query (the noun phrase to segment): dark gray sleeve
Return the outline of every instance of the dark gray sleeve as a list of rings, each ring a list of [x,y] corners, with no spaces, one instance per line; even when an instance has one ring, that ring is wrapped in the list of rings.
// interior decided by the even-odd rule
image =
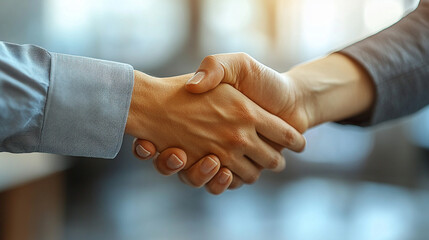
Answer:
[[[362,65],[373,79],[376,90],[376,101],[371,111],[366,114],[353,119],[348,120],[345,122],[360,125],[372,125],[397,118],[414,113],[429,104],[429,0],[422,0],[416,10],[391,27],[379,33],[350,46],[340,51],[342,53],[350,57]]]

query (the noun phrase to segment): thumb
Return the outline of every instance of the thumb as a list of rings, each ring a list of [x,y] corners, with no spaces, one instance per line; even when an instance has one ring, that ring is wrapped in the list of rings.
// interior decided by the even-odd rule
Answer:
[[[208,56],[204,58],[195,74],[186,84],[186,88],[189,92],[196,93],[203,93],[211,90],[217,87],[221,83],[234,84],[235,78],[225,77],[230,75],[233,73],[229,73],[235,68],[229,65],[236,63],[234,61],[230,61],[233,55],[224,54],[226,55],[214,55]]]

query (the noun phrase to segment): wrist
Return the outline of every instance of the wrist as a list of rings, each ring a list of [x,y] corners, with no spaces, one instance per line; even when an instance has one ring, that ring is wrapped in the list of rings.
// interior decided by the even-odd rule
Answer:
[[[375,96],[375,90],[371,79],[365,70],[357,63],[348,57],[339,53],[335,53],[328,56],[293,68],[287,74],[297,86],[298,92],[308,114],[309,123],[309,127],[315,126],[322,123],[332,121],[339,121],[359,115],[369,110],[373,103]]]
[[[127,121],[125,129],[125,133],[133,136],[137,137],[137,132],[141,132],[142,128],[139,123],[139,118],[141,118],[142,106],[143,101],[149,102],[150,98],[145,91],[150,88],[151,84],[157,79],[134,69],[134,84],[131,101],[128,114]],[[145,100],[142,96],[146,96]]]
[[[294,108],[295,115],[298,111],[300,116],[300,122],[303,122],[303,127],[301,127],[300,132],[304,132],[308,129],[317,125],[320,120],[319,112],[319,108],[317,103],[316,94],[312,90],[310,86],[311,84],[309,80],[312,79],[307,76],[304,70],[296,67],[289,71],[282,74],[286,77],[285,78],[290,82],[291,89],[293,89],[293,96]]]
[[[160,116],[168,116],[169,107],[172,101],[180,101],[176,98],[183,89],[187,80],[191,78],[192,74],[185,75],[168,78],[162,78],[153,77],[139,71],[134,71],[134,86],[127,121],[125,131],[125,133],[135,137],[148,139],[155,136],[157,131],[167,123],[160,120]]]

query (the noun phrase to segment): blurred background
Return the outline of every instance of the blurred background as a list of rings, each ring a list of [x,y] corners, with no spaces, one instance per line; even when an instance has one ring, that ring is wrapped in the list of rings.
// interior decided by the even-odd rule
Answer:
[[[63,157],[45,154],[0,154],[0,239],[185,239],[222,239],[355,240],[388,240],[429,239],[429,110],[424,110],[411,117],[370,128],[325,124],[307,132],[308,145],[305,153],[297,154],[284,151],[289,167],[280,174],[265,172],[258,183],[214,197],[201,189],[193,189],[180,183],[176,177],[163,177],[154,170],[151,163],[139,161],[132,156],[130,149],[132,138],[125,136],[122,150],[115,160]],[[332,52],[375,33],[399,20],[417,6],[418,1],[396,0],[121,0],[0,0],[0,41],[37,44],[51,51],[129,63],[139,70],[160,77],[193,72],[207,54],[243,51],[248,53],[263,63],[279,71],[286,71],[294,65]]]

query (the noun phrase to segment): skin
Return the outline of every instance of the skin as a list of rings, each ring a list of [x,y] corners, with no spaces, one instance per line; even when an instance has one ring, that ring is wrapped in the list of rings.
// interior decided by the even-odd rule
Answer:
[[[266,111],[228,84],[221,84],[211,91],[204,94],[193,94],[187,91],[184,86],[187,80],[191,78],[193,74],[167,78],[154,78],[136,70],[134,87],[125,132],[138,138],[146,137],[155,144],[150,148],[163,151],[159,158],[173,161],[156,161],[155,165],[157,169],[171,168],[171,166],[181,167],[185,170],[191,169],[191,165],[197,168],[203,168],[206,174],[218,173],[223,180],[224,173],[230,177],[222,183],[226,184],[231,183],[233,174],[246,183],[254,183],[259,177],[262,168],[277,171],[284,169],[285,161],[277,146],[286,147],[295,151],[302,151],[305,145],[305,141],[302,135],[288,124],[278,117]],[[191,177],[182,179],[189,184],[195,185],[193,179],[200,177],[191,170],[186,173]],[[168,149],[171,145],[184,150],[177,152]]]
[[[187,84],[186,88],[189,92],[201,94],[217,88],[220,83],[226,83],[234,87],[267,111],[277,116],[294,127],[303,134],[307,129],[328,121],[339,121],[357,116],[371,110],[375,96],[375,91],[372,81],[366,71],[357,63],[345,55],[337,53],[294,67],[289,71],[281,74],[263,65],[247,55],[239,53],[209,56],[204,59],[197,72],[205,72],[205,78],[197,84]],[[199,187],[205,185],[208,192],[215,194],[219,194],[229,188],[234,189],[244,184],[238,177],[232,175],[231,185],[219,181],[219,173],[230,173],[227,168],[221,168],[218,172],[202,173],[200,165],[196,164],[186,170],[158,167],[159,172],[169,175],[178,172],[181,179],[190,186]],[[132,148],[141,145],[153,146],[151,142],[138,138]],[[166,156],[162,155],[154,160],[159,166],[161,162],[166,162]],[[137,157],[141,159],[149,159],[157,150],[153,148],[148,158]],[[183,151],[177,148],[171,148],[169,153],[173,153]],[[281,150],[281,146],[272,144],[274,148]]]

